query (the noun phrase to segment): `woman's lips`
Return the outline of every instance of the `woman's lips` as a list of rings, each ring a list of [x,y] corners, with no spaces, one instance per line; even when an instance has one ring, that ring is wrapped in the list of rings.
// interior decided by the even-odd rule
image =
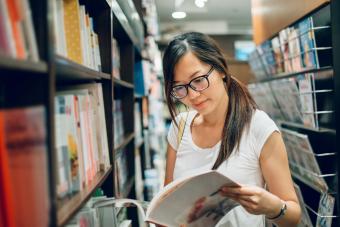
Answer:
[[[207,100],[200,102],[196,104],[193,104],[194,107],[200,109],[198,108],[202,108],[206,102]]]

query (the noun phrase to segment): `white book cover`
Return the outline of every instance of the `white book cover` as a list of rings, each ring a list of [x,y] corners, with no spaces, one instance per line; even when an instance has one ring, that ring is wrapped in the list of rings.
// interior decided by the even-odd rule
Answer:
[[[89,56],[88,49],[88,42],[86,26],[86,21],[85,23],[86,17],[85,19],[86,15],[85,7],[84,5],[80,5],[79,8],[80,26],[80,33],[81,37],[80,42],[81,40],[82,54],[82,59],[83,65],[87,66],[88,68],[89,64],[88,57]]]
[[[67,57],[67,46],[65,30],[64,19],[64,4],[63,0],[56,0],[57,12],[57,22],[55,23],[59,24],[57,26],[57,36],[58,50],[58,54],[60,54],[62,56]]]
[[[231,186],[238,187],[239,185],[217,171],[212,170],[176,180],[166,186],[152,199],[150,203],[129,199],[110,199],[97,203],[95,207],[103,207],[111,205],[115,207],[128,207],[132,204],[136,205],[142,215],[142,219],[150,223],[172,227],[184,226],[188,227],[215,226],[225,215],[239,204],[227,197],[220,195],[219,191],[224,186]]]

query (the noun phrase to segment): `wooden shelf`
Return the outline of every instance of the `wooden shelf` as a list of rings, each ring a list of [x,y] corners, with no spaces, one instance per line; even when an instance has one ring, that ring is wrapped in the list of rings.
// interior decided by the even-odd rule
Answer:
[[[20,60],[4,56],[0,56],[0,68],[1,70],[6,69],[4,70],[22,71],[36,73],[46,73],[47,71],[47,65],[46,63],[41,61],[39,62],[34,62],[27,60]]]
[[[117,152],[123,148],[130,143],[133,139],[135,135],[135,133],[131,133],[127,135],[126,135],[123,141],[121,141],[123,142],[117,145],[119,146],[115,146],[114,150]]]
[[[274,75],[273,75],[270,77],[259,80],[252,81],[249,83],[260,83],[272,81],[274,80],[288,78],[302,74],[309,73],[319,72],[328,70],[332,70],[332,67],[328,66],[326,67],[324,67],[316,69],[309,69],[297,72],[289,73],[282,73]]]
[[[133,87],[135,86],[131,83],[118,79],[113,77],[114,84],[115,86],[119,86],[131,89],[135,88]]]
[[[97,174],[90,184],[85,187],[82,191],[70,197],[68,197],[64,199],[58,203],[58,212],[57,216],[58,220],[58,226],[62,226],[66,224],[73,216],[87,201],[96,189],[101,186],[101,185],[112,171],[112,166],[105,171],[97,173]]]
[[[57,55],[55,59],[56,61],[56,67],[57,81],[63,81],[68,80],[66,81],[75,80],[98,80],[105,79],[109,80],[111,79],[111,75],[106,73],[100,72],[87,67],[77,63],[64,57],[60,56]]]

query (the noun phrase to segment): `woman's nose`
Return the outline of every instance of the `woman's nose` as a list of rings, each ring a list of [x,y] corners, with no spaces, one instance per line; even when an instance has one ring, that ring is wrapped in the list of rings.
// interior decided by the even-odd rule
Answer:
[[[196,91],[190,87],[188,87],[188,96],[190,100],[192,100],[199,96],[200,96],[200,92]]]

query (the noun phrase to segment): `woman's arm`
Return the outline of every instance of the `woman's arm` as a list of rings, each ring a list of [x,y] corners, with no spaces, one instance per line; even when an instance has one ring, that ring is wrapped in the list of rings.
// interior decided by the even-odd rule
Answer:
[[[167,149],[166,166],[165,175],[164,186],[168,184],[173,181],[173,174],[175,165],[176,157],[176,150],[174,150],[168,143]]]
[[[288,164],[288,160],[284,144],[280,133],[274,132],[267,140],[261,151],[260,160],[260,164],[263,175],[269,191],[259,187],[245,185],[237,188],[227,187],[222,188],[221,193],[226,196],[231,198],[240,203],[249,213],[256,214],[263,214],[269,218],[276,217],[280,212],[283,205],[282,201],[288,206],[284,215],[272,221],[274,221],[279,226],[285,226],[289,227],[297,225],[300,219],[301,213],[300,206],[293,185]]]
[[[267,217],[273,217],[277,215],[281,207],[281,203],[280,199],[286,202],[287,206],[286,212],[284,216],[273,221],[280,226],[290,226],[297,225],[300,219],[301,213],[300,207],[293,184],[289,167],[287,155],[284,143],[280,133],[274,132],[268,139],[265,144],[262,150],[260,157],[260,163],[263,175],[269,191],[277,197],[276,199],[279,205],[277,210],[273,209],[273,211],[271,214],[267,214]]]

